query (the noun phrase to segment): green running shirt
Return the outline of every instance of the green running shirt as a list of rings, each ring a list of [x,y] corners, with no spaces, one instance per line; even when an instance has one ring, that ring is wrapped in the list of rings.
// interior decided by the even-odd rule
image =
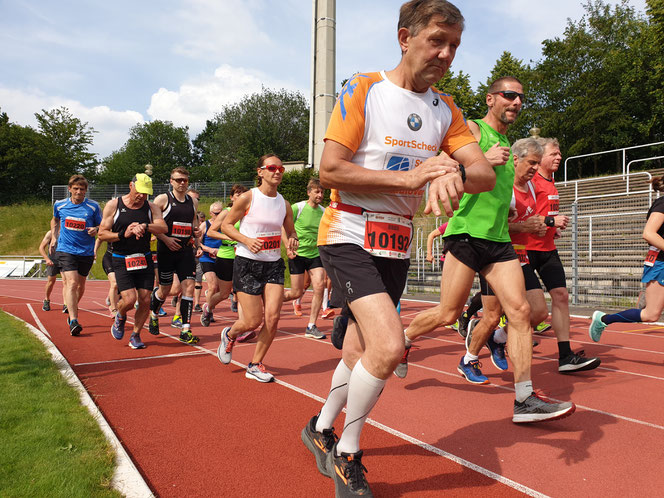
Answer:
[[[320,204],[317,208],[312,208],[307,201],[302,201],[292,205],[295,230],[299,240],[299,246],[297,252],[298,256],[310,259],[318,257],[319,253],[317,243],[319,225],[325,210]]]
[[[476,194],[464,194],[454,215],[450,220],[444,236],[467,234],[475,238],[498,242],[510,242],[508,219],[509,208],[512,197],[512,192],[515,173],[512,154],[510,150],[510,157],[506,164],[494,167],[496,175],[496,184],[493,190]],[[506,147],[511,147],[506,136],[499,133],[482,120],[472,120],[480,126],[481,136],[478,146],[485,152],[496,143]]]
[[[217,254],[217,258],[228,259],[235,259],[235,247],[237,244],[237,242],[233,240],[227,240],[223,239],[221,245],[218,250]],[[241,219],[233,226],[238,230],[240,229]],[[230,206],[224,209],[230,212]]]

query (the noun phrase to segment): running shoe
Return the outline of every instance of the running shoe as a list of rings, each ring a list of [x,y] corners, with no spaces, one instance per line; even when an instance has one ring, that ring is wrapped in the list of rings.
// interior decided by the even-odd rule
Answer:
[[[209,308],[206,302],[203,307],[202,313],[200,319],[201,324],[205,327],[209,327],[213,314],[209,309]]]
[[[498,326],[504,328],[507,324],[507,319],[505,315],[503,315],[505,314],[501,315]]]
[[[327,308],[322,311],[321,316],[322,319],[331,319],[335,314],[335,309],[331,308]]]
[[[158,316],[161,317],[167,316],[167,312],[162,308],[164,307],[160,307],[159,311],[158,312]]]
[[[335,348],[339,350],[342,350],[348,323],[348,317],[344,315],[340,315],[335,317],[333,321],[333,329],[331,335],[331,341]]]
[[[315,431],[318,415],[312,417],[305,427],[301,432],[301,438],[304,444],[314,455],[319,472],[327,477],[332,477],[331,471],[327,466],[328,455],[334,446],[338,438],[333,429],[335,428],[325,429],[321,432]]]
[[[134,309],[137,310],[139,306],[138,300],[137,300],[134,305]]]
[[[172,319],[171,326],[171,327],[181,329],[182,327],[182,320],[180,316],[176,316]]]
[[[453,323],[454,324],[449,325],[449,328],[458,332],[459,326],[459,320],[458,320]]]
[[[293,301],[293,311],[296,316],[302,316],[302,311],[301,304],[300,304],[295,301]]]
[[[179,341],[188,344],[196,344],[200,341],[199,337],[194,335],[188,330],[185,330],[181,331],[178,339]]]
[[[245,376],[246,378],[255,380],[259,382],[266,383],[270,382],[274,380],[274,376],[268,372],[266,370],[262,362],[257,363],[249,363],[246,370]]]
[[[230,295],[231,303],[230,308],[232,312],[237,313],[238,311],[238,304],[235,295],[235,293],[231,293]]]
[[[394,372],[395,375],[400,378],[406,378],[408,371],[408,358],[410,351],[412,347],[412,343],[410,346],[406,346],[404,353],[400,362],[395,369]]]
[[[227,327],[222,330],[221,335],[221,342],[218,348],[217,355],[220,361],[225,364],[230,364],[232,357],[232,351],[235,341],[236,340],[228,338],[228,333],[232,327]]]
[[[555,403],[547,399],[542,395],[532,391],[531,395],[522,402],[514,401],[514,413],[512,421],[515,423],[529,423],[560,419],[573,414],[576,408],[574,404],[570,402]]]
[[[236,342],[241,343],[247,342],[255,338],[257,335],[255,331],[251,330],[240,335],[236,338]]]
[[[68,314],[68,308],[66,304],[63,304],[62,311],[63,314]]]
[[[125,331],[126,316],[122,318],[119,313],[116,313],[113,324],[111,328],[111,333],[113,337],[117,340],[121,340],[123,338]]]
[[[546,322],[543,322],[539,324],[534,328],[534,332],[538,334],[542,334],[551,329],[551,325]]]
[[[489,384],[489,379],[481,373],[480,367],[482,366],[479,360],[473,360],[468,363],[464,363],[464,357],[462,357],[460,362],[457,368],[458,372],[469,382],[475,384]]]
[[[193,312],[198,313],[202,313],[202,308],[199,303],[194,307]]]
[[[495,330],[488,339],[486,344],[491,353],[491,360],[495,367],[502,371],[508,370],[508,363],[505,356],[505,343],[498,343],[494,341]]]
[[[596,368],[600,365],[601,361],[598,357],[588,358],[585,357],[585,352],[582,350],[577,353],[572,352],[571,354],[564,358],[559,359],[559,373],[568,373],[591,370]]]
[[[45,299],[44,301],[43,299],[43,303],[42,310],[45,311],[50,311],[50,301]]]
[[[591,339],[595,342],[599,342],[599,341],[604,330],[607,326],[602,320],[602,318],[606,314],[600,311],[595,311],[592,316],[591,323],[589,327],[589,334]]]
[[[327,466],[332,475],[335,485],[335,497],[349,497],[358,496],[374,498],[364,474],[367,470],[361,461],[363,455],[362,451],[352,454],[342,453],[338,456],[335,455],[337,443],[328,453]]]
[[[110,298],[107,296],[105,300],[105,302],[106,306],[110,306],[111,304]]]
[[[145,349],[147,346],[142,342],[139,334],[133,334],[131,335],[129,343],[129,347],[133,349]]]
[[[305,332],[305,337],[307,337],[321,340],[326,338],[326,335],[319,330],[315,324],[310,327],[306,327]]]
[[[149,318],[149,327],[148,329],[150,334],[155,335],[159,335],[159,322],[157,317],[154,317],[152,312],[151,311]]]
[[[78,336],[81,332],[83,329],[81,325],[79,323],[77,319],[74,319],[70,321],[68,320],[70,331],[71,336]]]
[[[468,327],[470,319],[467,313],[464,311],[457,321],[458,325],[457,329],[456,329],[460,336],[464,339],[466,338],[468,331]]]

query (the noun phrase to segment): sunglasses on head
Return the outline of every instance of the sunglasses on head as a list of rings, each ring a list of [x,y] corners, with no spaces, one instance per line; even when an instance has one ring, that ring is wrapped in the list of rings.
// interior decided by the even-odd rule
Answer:
[[[171,178],[171,180],[176,182],[179,183],[186,183],[190,180],[187,178]]]
[[[523,93],[516,92],[507,90],[509,91],[501,91],[491,93],[493,94],[498,94],[502,96],[504,98],[510,101],[512,101],[519,97],[523,103],[525,96]]]
[[[261,169],[267,169],[268,171],[273,173],[278,171],[282,173],[285,171],[285,167],[284,166],[272,165],[269,165],[265,166],[261,166]]]

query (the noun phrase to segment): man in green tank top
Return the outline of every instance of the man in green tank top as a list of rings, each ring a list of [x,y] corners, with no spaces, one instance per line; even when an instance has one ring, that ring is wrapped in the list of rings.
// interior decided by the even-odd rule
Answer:
[[[296,253],[288,251],[289,267],[291,278],[291,288],[284,291],[284,302],[298,299],[303,295],[305,288],[305,270],[309,275],[313,291],[313,295],[308,324],[305,331],[305,336],[317,339],[325,339],[326,337],[316,326],[318,315],[321,309],[325,284],[325,272],[320,258],[317,244],[318,230],[322,216],[325,210],[320,204],[323,199],[324,190],[317,178],[311,178],[307,186],[308,199],[292,205],[294,224],[299,241],[299,245]]]
[[[534,422],[561,418],[571,414],[575,408],[573,403],[552,403],[537,396],[533,390],[531,378],[532,334],[530,323],[530,308],[527,301],[523,274],[509,235],[508,217],[515,173],[509,142],[505,134],[510,124],[516,120],[524,99],[522,84],[515,77],[503,77],[493,82],[488,90],[486,98],[488,113],[480,120],[469,121],[468,125],[496,174],[496,185],[492,191],[464,195],[444,234],[446,258],[441,283],[440,306],[418,314],[406,331],[406,352],[402,363],[395,372],[399,376],[399,368],[407,364],[407,355],[413,339],[440,326],[453,324],[462,310],[476,273],[480,274],[484,315],[491,315],[493,309],[503,308],[509,320],[508,346],[514,370],[516,400],[514,406],[513,423]],[[490,381],[480,371],[479,352],[493,331],[493,316],[486,320],[482,320],[467,339],[467,353],[462,358],[456,370],[471,383],[486,384]],[[495,324],[500,317],[496,312]],[[504,353],[504,343],[499,349]]]

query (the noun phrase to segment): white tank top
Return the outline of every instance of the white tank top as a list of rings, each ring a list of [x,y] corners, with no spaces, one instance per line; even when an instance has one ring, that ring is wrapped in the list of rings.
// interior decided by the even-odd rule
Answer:
[[[281,258],[281,229],[286,215],[285,202],[281,194],[277,193],[276,197],[268,197],[257,188],[251,188],[252,196],[251,204],[240,225],[240,233],[248,237],[263,240],[263,249],[254,255],[243,243],[237,243],[236,256],[241,256],[249,259],[261,261],[276,261]]]

